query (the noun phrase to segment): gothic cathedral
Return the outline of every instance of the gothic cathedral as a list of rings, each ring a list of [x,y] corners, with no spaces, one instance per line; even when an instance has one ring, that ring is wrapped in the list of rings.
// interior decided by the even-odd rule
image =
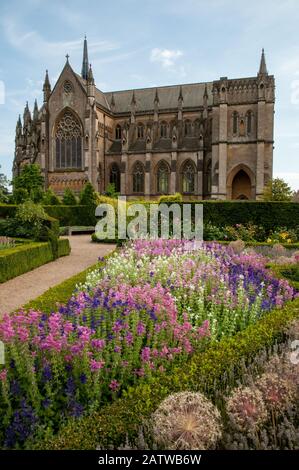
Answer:
[[[259,199],[267,180],[272,177],[274,107],[274,77],[268,74],[263,50],[258,74],[254,77],[235,79],[224,77],[212,82],[188,84],[112,92],[103,92],[96,88],[92,70],[88,62],[87,41],[85,37],[81,76],[73,70],[68,59],[55,85],[52,90],[47,71],[43,87],[44,103],[39,109],[36,100],[32,116],[27,103],[24,111],[23,122],[19,116],[16,128],[15,151],[13,174],[17,176],[25,163],[36,162],[41,166],[45,177],[45,185],[61,195],[67,186],[78,193],[89,180],[97,191],[104,193],[109,183],[114,183],[116,191],[130,198],[155,198],[161,194],[183,193],[184,199]]]

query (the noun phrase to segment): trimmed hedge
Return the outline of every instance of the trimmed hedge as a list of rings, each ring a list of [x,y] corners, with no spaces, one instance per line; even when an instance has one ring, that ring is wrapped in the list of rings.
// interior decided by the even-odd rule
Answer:
[[[13,248],[0,251],[0,283],[1,283],[27,272],[51,261],[55,258],[53,251],[51,242],[32,242],[17,246]],[[64,256],[70,254],[70,247],[68,239],[58,240],[58,256]]]
[[[284,330],[292,320],[299,317],[299,299],[287,304],[284,308],[272,310],[258,322],[233,337],[225,338],[218,343],[212,345],[204,352],[195,354],[184,366],[178,365],[168,374],[157,377],[131,388],[120,398],[111,404],[105,406],[100,411],[79,420],[72,419],[62,427],[56,436],[47,436],[34,442],[28,443],[28,448],[48,450],[77,449],[96,449],[99,445],[100,449],[116,448],[125,443],[127,435],[131,442],[137,439],[139,429],[149,418],[152,413],[166,396],[177,391],[190,390],[201,390],[213,400],[217,399],[217,391],[224,389],[229,377],[232,385],[236,385],[243,372],[242,364],[253,358],[262,350],[271,346],[276,342],[284,340]]]
[[[251,222],[256,225],[262,225],[266,231],[272,230],[278,226],[285,226],[289,228],[294,228],[299,225],[299,204],[290,202],[273,202],[251,201],[193,201],[194,204],[203,204],[204,218],[204,222],[209,222],[216,226],[223,226],[239,224],[245,224]],[[88,226],[96,224],[95,207],[78,205],[72,206],[60,205],[58,206],[44,206],[47,213],[51,216],[59,220],[61,226],[67,226],[84,225]],[[2,205],[0,207],[0,218],[12,217],[16,209],[14,205]],[[148,209],[151,204],[156,204],[156,201],[150,202],[138,201],[138,203],[145,205]],[[185,203],[177,203],[182,206]]]

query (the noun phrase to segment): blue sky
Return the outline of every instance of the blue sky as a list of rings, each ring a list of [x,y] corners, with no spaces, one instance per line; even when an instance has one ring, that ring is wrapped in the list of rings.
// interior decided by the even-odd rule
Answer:
[[[83,37],[86,32],[89,44],[89,59],[92,64],[97,86],[104,91],[170,84],[209,81],[224,76],[231,78],[253,76],[257,74],[262,46],[265,48],[268,71],[276,77],[276,94],[274,174],[287,180],[294,189],[299,189],[299,38],[298,30],[299,18],[298,0],[236,2],[232,0],[114,0],[110,2],[99,0],[84,1],[32,0],[1,0],[0,9],[0,163],[4,172],[10,176],[14,147],[14,132],[18,113],[22,114],[27,98],[32,109],[35,97],[42,105],[42,86],[46,67],[48,68],[52,87],[64,65],[66,53],[70,54],[70,63],[78,73],[81,69]],[[5,102],[1,102],[1,89],[5,86]]]

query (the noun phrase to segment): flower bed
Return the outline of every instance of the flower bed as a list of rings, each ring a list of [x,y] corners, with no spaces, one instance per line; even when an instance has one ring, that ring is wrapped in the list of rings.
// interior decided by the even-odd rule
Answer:
[[[177,240],[137,241],[109,258],[103,267],[88,274],[87,280],[65,306],[48,315],[38,311],[18,312],[11,317],[6,316],[0,325],[0,337],[6,345],[6,366],[1,373],[2,441],[7,448],[22,444],[41,427],[56,431],[64,419],[93,412],[119,395],[120,391],[140,380],[150,380],[152,376],[161,375],[173,367],[172,363],[185,363],[192,354],[204,349],[209,341],[215,342],[224,337],[230,336],[254,323],[272,308],[281,306],[296,296],[295,291],[286,280],[274,278],[265,268],[266,259],[253,253],[235,254],[231,248],[215,244],[195,245]]]

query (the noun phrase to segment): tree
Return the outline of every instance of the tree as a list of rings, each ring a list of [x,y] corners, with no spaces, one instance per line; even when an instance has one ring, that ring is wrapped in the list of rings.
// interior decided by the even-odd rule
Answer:
[[[89,182],[87,182],[81,192],[79,202],[82,205],[86,205],[88,206],[97,204],[97,196],[95,191],[91,183]]]
[[[9,183],[8,179],[5,174],[1,173],[0,174],[0,202],[5,203],[9,202],[9,193],[8,191]],[[0,164],[0,168],[1,170],[1,166]]]
[[[275,178],[275,179],[269,181],[265,187],[263,193],[263,200],[266,201],[291,201],[293,196],[293,192],[289,185],[284,180],[279,178]]]
[[[13,180],[13,186],[14,190],[21,188],[26,189],[30,195],[32,191],[37,193],[38,191],[43,189],[44,183],[44,178],[41,172],[41,167],[37,164],[26,164],[22,169],[20,175],[15,177]]]
[[[64,192],[63,199],[63,204],[66,205],[77,205],[77,201],[76,197],[74,193],[70,188],[66,188]]]
[[[61,204],[61,202],[59,198],[51,188],[50,188],[46,190],[43,196],[43,200],[42,201],[44,205],[57,205]]]
[[[299,190],[298,190],[294,192],[292,201],[298,203],[299,203]]]

